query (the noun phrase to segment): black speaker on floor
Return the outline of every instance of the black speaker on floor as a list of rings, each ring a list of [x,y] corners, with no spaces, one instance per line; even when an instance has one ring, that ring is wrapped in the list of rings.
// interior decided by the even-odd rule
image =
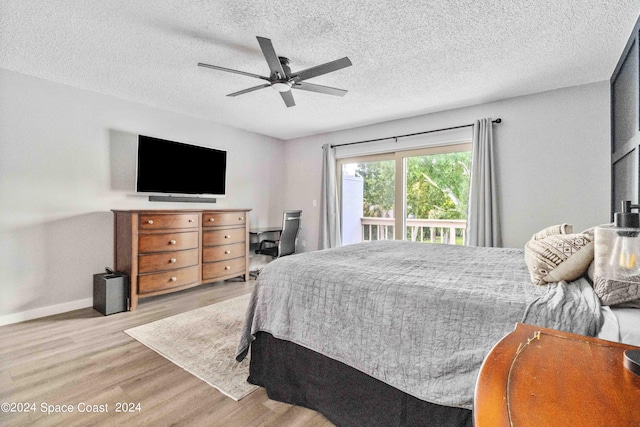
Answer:
[[[127,275],[115,272],[111,273],[94,274],[93,278],[93,308],[103,314],[108,315],[120,312],[127,311],[129,307],[129,279]]]

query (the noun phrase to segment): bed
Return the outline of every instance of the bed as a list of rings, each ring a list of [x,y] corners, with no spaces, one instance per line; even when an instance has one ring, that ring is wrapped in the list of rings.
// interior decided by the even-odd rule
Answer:
[[[317,410],[338,426],[408,425],[471,426],[474,386],[481,363],[491,348],[520,321],[595,337],[616,316],[604,311],[587,278],[582,276],[570,282],[562,281],[544,286],[533,286],[523,250],[506,248],[478,248],[397,241],[378,241],[295,255],[276,260],[262,270],[253,292],[237,354],[238,361],[251,352],[249,381],[265,388],[270,398]],[[616,328],[607,328],[613,337]]]

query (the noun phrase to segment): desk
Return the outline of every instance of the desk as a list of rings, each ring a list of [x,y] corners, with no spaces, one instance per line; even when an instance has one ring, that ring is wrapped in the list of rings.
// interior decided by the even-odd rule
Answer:
[[[251,228],[249,229],[249,233],[255,235],[259,237],[262,234],[276,232],[280,233],[282,230],[282,225],[277,225],[279,226],[265,227],[255,228]]]
[[[261,237],[263,234],[274,233],[278,233],[278,238],[282,230],[282,224],[277,226],[253,228],[249,228],[250,240],[250,246],[257,247],[260,243]],[[250,275],[254,277],[258,276],[260,270],[266,265],[266,261],[260,261],[260,258],[264,259],[264,257],[258,257],[253,255],[253,249],[251,250],[250,271]],[[252,236],[256,236],[257,242],[255,243],[251,242]]]
[[[261,235],[271,233],[278,233],[278,238],[282,230],[282,225],[277,226],[253,228],[249,228],[250,240],[250,245],[252,244],[251,239],[252,236],[256,236],[257,241],[256,244],[260,245]],[[276,240],[278,239],[273,239]]]
[[[518,323],[516,329],[501,340],[491,351],[483,362],[476,385],[474,404],[474,423],[475,427],[582,426],[640,426],[640,413],[637,406],[640,401],[640,376],[636,376],[624,367],[624,351],[638,347]]]

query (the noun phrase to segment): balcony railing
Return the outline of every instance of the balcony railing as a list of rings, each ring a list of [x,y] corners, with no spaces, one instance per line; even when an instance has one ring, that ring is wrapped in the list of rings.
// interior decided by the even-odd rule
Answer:
[[[432,219],[406,219],[406,225],[407,229],[406,236],[409,240],[414,241],[435,243],[460,244],[464,245],[465,241],[466,227],[466,220]],[[362,231],[362,241],[381,240],[390,240],[394,239],[394,233],[395,219],[391,218],[385,218],[361,217]]]

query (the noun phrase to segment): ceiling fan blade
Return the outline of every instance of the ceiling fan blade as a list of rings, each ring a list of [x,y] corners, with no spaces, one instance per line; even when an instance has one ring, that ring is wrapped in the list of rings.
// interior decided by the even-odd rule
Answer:
[[[344,96],[348,91],[343,89],[341,89],[320,85],[310,83],[306,82],[301,82],[293,84],[292,88],[314,92],[332,95],[340,96]]]
[[[264,88],[272,86],[268,83],[266,84],[265,84],[253,87],[236,92],[227,95],[227,96],[232,97],[255,91]]]
[[[279,59],[273,47],[271,40],[269,39],[257,36],[257,39],[260,45],[261,49],[271,71],[272,77],[276,72],[281,80],[287,77],[283,69]]]
[[[291,76],[296,79],[294,80],[300,81],[305,80],[325,74],[331,72],[344,68],[351,66],[352,64],[348,57],[345,57],[340,59],[316,66],[295,73]]]
[[[247,76],[261,79],[269,81],[269,78],[255,74],[236,70],[231,69],[223,67],[212,65],[202,63],[198,63],[198,66],[208,68],[234,73]]]
[[[285,92],[280,92],[280,94],[282,98],[287,106],[288,107],[292,107],[296,105],[292,94],[290,90]]]

